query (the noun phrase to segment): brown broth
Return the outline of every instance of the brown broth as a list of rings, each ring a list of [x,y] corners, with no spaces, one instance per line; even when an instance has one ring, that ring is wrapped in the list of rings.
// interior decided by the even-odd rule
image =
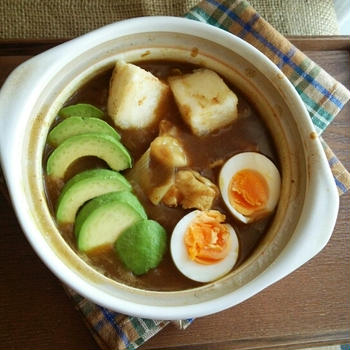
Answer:
[[[278,165],[278,161],[271,137],[257,112],[247,98],[235,87],[230,86],[237,95],[239,103],[238,108],[239,119],[225,128],[201,138],[194,136],[182,120],[172,95],[162,110],[163,119],[169,120],[178,127],[180,131],[179,136],[191,162],[190,168],[198,171],[217,185],[220,165],[226,160],[235,154],[245,151],[258,151],[264,154]],[[142,276],[134,276],[131,272],[126,270],[111,248],[102,254],[87,257],[89,261],[95,268],[111,278],[135,287],[153,290],[178,290],[192,288],[201,284],[186,278],[177,270],[171,259],[169,249],[159,266]],[[243,224],[236,220],[227,209],[220,196],[215,202],[213,207],[226,215],[227,220],[236,230],[240,244],[240,251],[237,266],[243,262],[253,251],[265,233],[272,220],[272,216],[248,225]],[[82,87],[67,101],[67,105],[78,103],[89,103],[101,109],[106,113],[109,81],[112,71],[108,70],[92,79]],[[149,218],[157,221],[167,230],[169,242],[174,226],[189,211],[181,208],[169,208],[162,204],[154,206],[136,185],[134,191],[146,210]],[[142,130],[117,130],[121,135],[123,144],[127,147],[135,162],[143,154],[148,147],[150,142],[158,135],[158,126]],[[198,67],[183,63],[164,61],[153,61],[155,62],[139,63],[138,65],[164,80],[170,75],[187,73]],[[93,157],[85,157],[71,165],[66,174],[65,181],[80,171],[93,168],[106,167],[104,162]],[[45,185],[49,206],[54,216],[57,198],[64,183],[57,185],[45,178]],[[62,235],[72,248],[78,253],[72,226],[59,227]],[[48,145],[45,150],[43,159],[44,165],[52,149]],[[107,122],[113,125],[112,121],[107,118]],[[55,124],[60,121],[56,119]]]

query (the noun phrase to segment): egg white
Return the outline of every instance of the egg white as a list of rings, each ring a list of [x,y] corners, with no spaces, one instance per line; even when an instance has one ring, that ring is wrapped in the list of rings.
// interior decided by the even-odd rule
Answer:
[[[229,200],[229,188],[232,177],[238,172],[245,169],[250,169],[259,172],[265,179],[267,183],[269,191],[269,195],[264,212],[265,216],[274,210],[278,202],[280,194],[281,180],[279,171],[271,160],[262,154],[254,152],[244,152],[231,157],[223,166],[219,175],[219,185],[222,197],[226,205],[233,215],[239,220],[244,223],[249,223],[261,217],[250,216],[246,216],[237,211],[231,204]]]
[[[184,241],[184,236],[191,222],[200,212],[199,210],[195,210],[186,215],[178,222],[173,231],[170,244],[170,248],[173,261],[180,272],[187,277],[195,281],[202,282],[208,282],[213,281],[227,274],[233,267],[238,259],[239,249],[239,242],[236,233],[231,225],[227,224],[231,237],[231,247],[227,256],[222,260],[216,263],[209,265],[200,264],[190,259]]]

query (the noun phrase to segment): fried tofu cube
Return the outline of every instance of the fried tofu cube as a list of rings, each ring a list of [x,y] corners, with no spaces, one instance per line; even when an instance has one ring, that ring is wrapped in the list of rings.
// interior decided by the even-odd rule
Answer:
[[[169,91],[168,85],[163,82],[151,73],[133,64],[127,63],[123,61],[117,61],[111,78],[107,106],[107,111],[116,126],[122,129],[138,129],[150,126],[158,121],[161,115],[163,103],[166,103]]]
[[[169,76],[168,81],[178,107],[183,119],[189,126],[194,134],[198,136],[202,136],[210,133],[233,122],[237,117],[237,106],[238,100],[236,94],[228,87],[220,76],[212,70],[206,69],[197,69],[193,73],[170,77]]]

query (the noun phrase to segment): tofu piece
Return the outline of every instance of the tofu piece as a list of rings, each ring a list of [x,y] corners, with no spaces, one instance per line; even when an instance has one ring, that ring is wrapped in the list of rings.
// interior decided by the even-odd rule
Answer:
[[[218,187],[208,179],[202,176],[198,172],[191,170],[181,170],[176,173],[175,179],[175,183],[163,197],[162,201],[166,206],[175,207],[181,205],[185,209],[196,208],[202,210],[207,210],[211,208],[215,199],[219,192]]]
[[[157,122],[162,112],[162,105],[166,102],[169,91],[169,86],[149,72],[135,65],[121,61],[117,61],[111,78],[107,106],[108,115],[112,118],[116,127],[123,129],[138,129],[147,127]]]
[[[169,76],[168,81],[183,119],[189,126],[194,134],[198,136],[203,136],[223,127],[233,122],[237,117],[237,106],[238,100],[236,94],[229,88],[218,74],[208,69],[197,69],[193,73],[170,77]]]

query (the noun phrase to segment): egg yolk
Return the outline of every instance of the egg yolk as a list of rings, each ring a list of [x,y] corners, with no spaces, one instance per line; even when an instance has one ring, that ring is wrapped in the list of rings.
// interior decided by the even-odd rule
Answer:
[[[232,177],[229,188],[229,200],[232,206],[240,213],[246,216],[250,216],[264,210],[265,209],[269,194],[269,190],[268,185],[264,177],[257,171],[249,169],[245,169],[238,172]]]
[[[216,263],[224,259],[229,253],[231,242],[230,233],[227,227],[224,223],[226,216],[215,210],[207,210],[199,213],[191,223],[186,232],[184,238],[187,251],[190,259],[198,263],[207,265]]]

